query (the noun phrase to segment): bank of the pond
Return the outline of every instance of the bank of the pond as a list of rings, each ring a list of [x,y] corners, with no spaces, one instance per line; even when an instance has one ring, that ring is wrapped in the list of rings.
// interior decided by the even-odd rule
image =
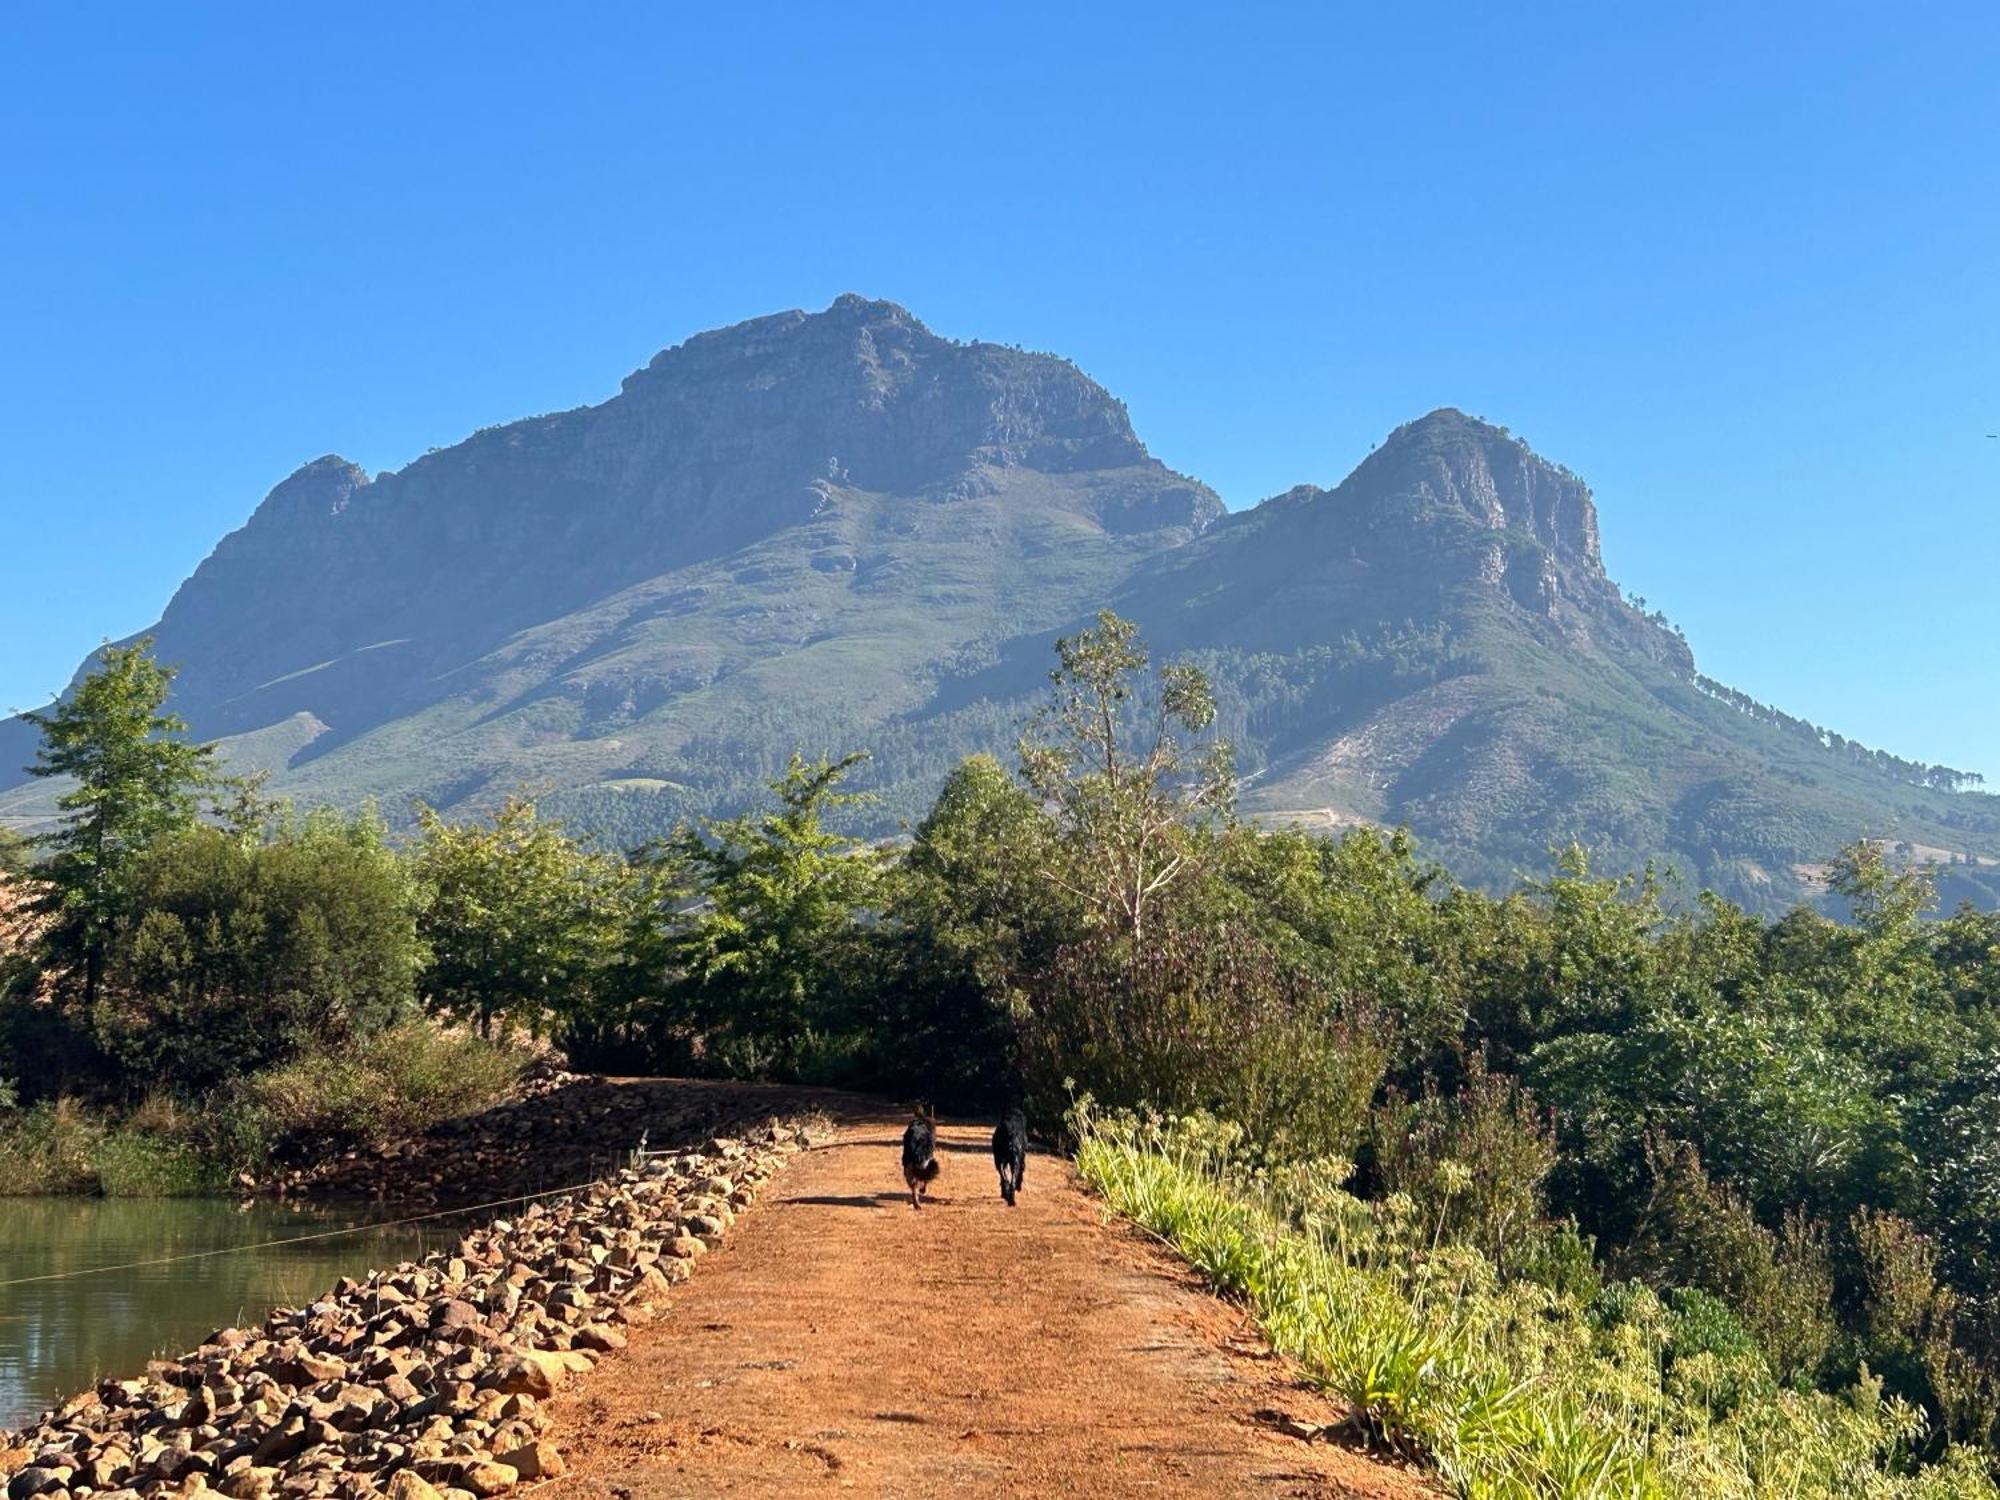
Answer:
[[[404,1500],[429,1500],[437,1490],[484,1496],[559,1470],[561,1457],[539,1439],[546,1422],[540,1403],[569,1376],[625,1343],[622,1324],[649,1316],[806,1136],[798,1120],[771,1118],[753,1129],[662,1154],[593,1188],[533,1203],[389,1271],[346,1278],[305,1307],[279,1307],[257,1327],[226,1328],[181,1358],[151,1362],[143,1374],[106,1379],[0,1445],[0,1470],[10,1500],[62,1499],[83,1489],[98,1495],[196,1494],[211,1487],[239,1500],[273,1495],[354,1499],[385,1492]]]
[[[370,1227],[386,1216],[379,1205],[316,1209],[199,1198],[162,1199],[73,1197],[0,1199],[0,1430],[18,1426],[107,1373],[138,1372],[154,1356],[192,1347],[217,1328],[260,1318],[272,1307],[311,1300],[345,1274],[414,1257],[455,1238],[461,1226],[443,1221],[389,1228]]]

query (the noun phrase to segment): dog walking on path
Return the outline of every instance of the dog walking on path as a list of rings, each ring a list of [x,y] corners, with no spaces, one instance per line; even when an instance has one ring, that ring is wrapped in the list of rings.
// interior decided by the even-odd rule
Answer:
[[[1016,1107],[1009,1110],[994,1132],[992,1143],[993,1159],[999,1175],[1001,1196],[1008,1206],[1013,1207],[1023,1184],[1028,1147],[1026,1114],[1022,1108]]]
[[[912,1209],[920,1209],[923,1194],[940,1173],[941,1168],[936,1156],[935,1111],[930,1106],[920,1104],[904,1133],[902,1145],[902,1162],[904,1178],[909,1190]]]

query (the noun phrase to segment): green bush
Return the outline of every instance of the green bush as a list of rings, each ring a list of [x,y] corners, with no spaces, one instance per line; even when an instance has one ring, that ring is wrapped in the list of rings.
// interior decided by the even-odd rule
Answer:
[[[418,960],[414,889],[400,861],[384,846],[378,822],[319,813],[280,828],[265,842],[251,841],[222,828],[200,824],[158,840],[134,860],[128,896],[136,917],[110,944],[102,999],[91,1019],[97,1036],[125,1077],[196,1094],[252,1071],[369,1035],[413,1008]]]
[[[1303,972],[1277,955],[1252,931],[1233,928],[1216,931],[1162,924],[1141,949],[1103,929],[1063,949],[1030,989],[1021,1049],[1035,1109],[1045,1119],[1058,1115],[1064,1080],[1114,1105],[1213,1111],[1241,1123],[1269,1160],[1353,1155],[1388,1059],[1381,1037],[1366,1017],[1342,1014]]]
[[[95,1192],[94,1155],[104,1136],[104,1127],[76,1101],[68,1098],[41,1103],[0,1117],[0,1195]]]
[[[1411,1105],[1393,1097],[1375,1112],[1371,1123],[1376,1173],[1385,1192],[1407,1194],[1439,1238],[1473,1245],[1502,1269],[1514,1269],[1534,1245],[1551,1257],[1561,1252],[1541,1233],[1545,1214],[1544,1184],[1557,1158],[1554,1135],[1529,1094],[1511,1079],[1491,1074],[1475,1059],[1466,1086],[1449,1099],[1433,1094]]]
[[[227,1171],[204,1155],[197,1142],[134,1129],[115,1129],[107,1132],[95,1151],[93,1161],[97,1190],[107,1197],[197,1196],[217,1191],[226,1184]]]
[[[1735,1191],[1710,1181],[1693,1146],[1656,1136],[1647,1139],[1647,1153],[1654,1181],[1637,1229],[1623,1256],[1624,1265],[1658,1287],[1689,1286],[1721,1297],[1749,1329],[1780,1379],[1787,1383],[1816,1378],[1835,1342],[1834,1275],[1825,1232],[1800,1212],[1788,1213],[1778,1233],[1766,1228]]]
[[[1678,1360],[1706,1353],[1727,1358],[1754,1356],[1759,1353],[1758,1345],[1725,1302],[1698,1288],[1669,1289],[1665,1302],[1670,1314],[1670,1339],[1673,1358]]]
[[[0,1195],[99,1194],[110,1196],[190,1196],[216,1190],[224,1174],[180,1128],[188,1122],[149,1117],[148,1110],[116,1122],[92,1111],[73,1098],[42,1102],[23,1111],[0,1112]]]
[[[254,1075],[235,1086],[221,1116],[231,1150],[248,1160],[315,1147],[395,1138],[492,1105],[511,1093],[532,1055],[517,1047],[411,1020],[339,1051],[315,1054]]]

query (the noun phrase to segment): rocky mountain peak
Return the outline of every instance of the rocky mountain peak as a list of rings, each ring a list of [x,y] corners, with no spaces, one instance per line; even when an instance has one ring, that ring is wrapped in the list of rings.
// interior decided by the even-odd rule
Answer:
[[[624,382],[620,401],[640,413],[647,432],[701,445],[712,432],[725,428],[734,440],[760,432],[759,451],[781,444],[830,479],[873,491],[948,485],[973,467],[1028,468],[1056,474],[1151,463],[1121,403],[1067,360],[993,344],[942,339],[899,305],[848,293],[817,314],[794,309],[694,336],[662,352]]]
[[[1348,482],[1364,492],[1416,496],[1463,514],[1487,528],[1530,534],[1564,563],[1601,575],[1603,571],[1595,507],[1588,486],[1571,471],[1545,460],[1507,430],[1452,408],[1441,408],[1396,429],[1353,473]]]
[[[361,467],[342,457],[329,454],[304,464],[272,489],[258,508],[260,513],[297,521],[325,520],[343,512],[356,492],[371,483],[368,474]]]

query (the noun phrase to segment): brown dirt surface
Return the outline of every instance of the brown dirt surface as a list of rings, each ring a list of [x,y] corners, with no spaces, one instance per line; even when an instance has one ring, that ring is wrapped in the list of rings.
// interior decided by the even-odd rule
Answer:
[[[518,1096],[481,1112],[445,1122],[415,1137],[319,1156],[311,1166],[265,1185],[284,1195],[338,1202],[377,1200],[406,1205],[463,1206],[590,1181],[623,1164],[642,1140],[654,1150],[699,1142],[715,1135],[735,1135],[778,1112],[820,1108],[834,1115],[855,1109],[856,1096],[833,1091],[726,1081],[559,1074],[531,1078]]]
[[[1358,1497],[1403,1500],[1440,1493],[1422,1478],[1324,1440],[1289,1435],[1337,1422],[1340,1412],[1299,1384],[1240,1311],[1204,1293],[1177,1257],[1102,1213],[1063,1160],[1034,1155],[1018,1208],[1002,1204],[989,1154],[990,1125],[940,1127],[941,1178],[924,1210],[911,1211],[898,1162],[902,1118],[845,1112],[836,1133],[774,1180],[656,1322],[631,1328],[631,1344],[554,1402],[551,1436],[572,1465],[566,1478],[536,1487],[553,1500],[669,1500],[673,1497],[799,1497],[844,1490],[879,1497]]]

